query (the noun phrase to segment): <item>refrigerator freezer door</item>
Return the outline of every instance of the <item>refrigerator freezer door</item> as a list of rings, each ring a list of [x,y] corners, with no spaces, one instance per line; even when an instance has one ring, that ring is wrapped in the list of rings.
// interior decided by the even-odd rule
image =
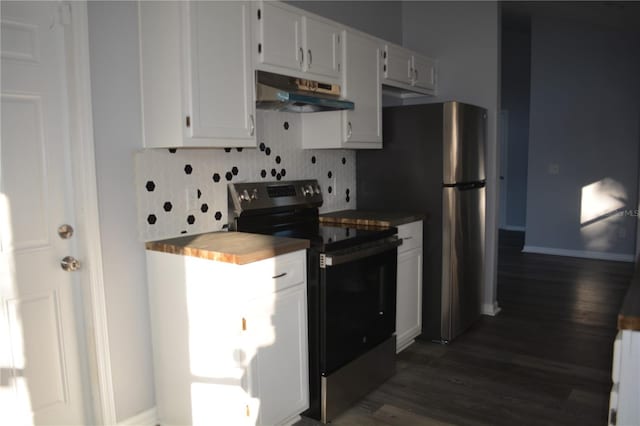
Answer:
[[[483,280],[485,220],[485,187],[465,190],[455,187],[444,187],[443,192],[443,241],[441,338],[446,341],[451,340],[461,333],[479,318],[481,310],[481,295]]]
[[[444,106],[443,164],[443,184],[480,181],[485,180],[485,154],[487,113],[485,109],[476,106],[454,102],[446,102]]]

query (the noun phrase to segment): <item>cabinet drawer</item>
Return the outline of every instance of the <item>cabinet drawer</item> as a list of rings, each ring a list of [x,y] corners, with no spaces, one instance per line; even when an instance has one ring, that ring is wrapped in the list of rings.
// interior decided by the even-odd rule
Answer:
[[[398,249],[399,254],[415,248],[423,246],[423,225],[422,221],[417,221],[398,226],[398,238],[402,239],[403,243]]]
[[[252,297],[269,293],[273,293],[304,282],[306,277],[306,250],[299,251],[279,256],[250,264],[243,267],[242,274],[244,283],[249,291],[248,296]]]

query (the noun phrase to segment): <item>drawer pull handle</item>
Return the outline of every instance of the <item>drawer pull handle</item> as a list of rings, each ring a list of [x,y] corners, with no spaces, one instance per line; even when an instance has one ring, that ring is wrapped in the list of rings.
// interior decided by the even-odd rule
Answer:
[[[413,238],[414,237],[408,236],[410,237],[404,237],[403,240],[409,240]]]
[[[272,279],[275,279],[283,277],[287,275],[287,272],[283,272],[283,273],[273,276]]]
[[[245,318],[242,318],[242,331],[246,331],[247,329],[247,323]]]

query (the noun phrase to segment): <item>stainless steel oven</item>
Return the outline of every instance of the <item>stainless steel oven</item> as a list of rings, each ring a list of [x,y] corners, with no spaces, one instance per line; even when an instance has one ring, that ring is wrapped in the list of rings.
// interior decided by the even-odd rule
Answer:
[[[230,229],[239,231],[308,239],[311,244],[307,257],[310,409],[304,414],[327,423],[395,373],[395,339],[397,248],[401,243],[394,228],[331,226],[320,225],[318,218],[318,207],[322,202],[322,192],[316,180],[303,181],[244,183],[229,184],[229,205]]]

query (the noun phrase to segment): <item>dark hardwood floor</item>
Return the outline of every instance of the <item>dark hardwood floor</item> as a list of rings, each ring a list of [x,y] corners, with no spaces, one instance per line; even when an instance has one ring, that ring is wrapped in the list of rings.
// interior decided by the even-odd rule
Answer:
[[[591,260],[521,253],[524,238],[521,233],[501,231],[498,272],[498,299],[502,312],[494,317],[485,316],[469,330],[446,347],[419,340],[398,356],[398,373],[391,379],[333,422],[334,425],[364,426],[479,425],[594,425],[602,426],[607,424],[612,344],[616,334],[617,313],[632,276],[633,266],[629,263]],[[317,425],[315,421],[304,418],[297,426]]]

